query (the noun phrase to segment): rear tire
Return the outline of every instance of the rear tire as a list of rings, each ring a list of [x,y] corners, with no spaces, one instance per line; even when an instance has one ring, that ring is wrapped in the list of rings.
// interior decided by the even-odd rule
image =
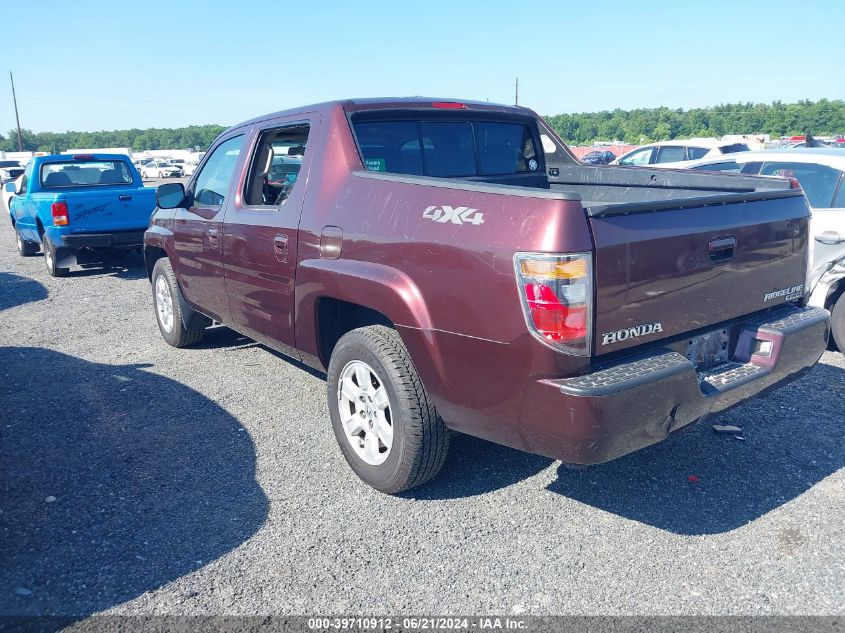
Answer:
[[[16,228],[16,238],[18,251],[21,256],[26,257],[34,256],[39,250],[37,243],[25,240],[21,235],[19,229]]]
[[[159,329],[164,340],[173,347],[181,348],[196,344],[204,337],[205,327],[194,329],[185,328],[182,310],[184,300],[169,259],[162,257],[155,264],[152,274],[152,284],[153,304]]]
[[[425,483],[437,474],[445,462],[449,444],[449,432],[437,412],[398,333],[393,329],[382,326],[370,326],[351,331],[340,339],[331,355],[327,379],[328,401],[333,428],[342,453],[352,469],[364,482],[384,493],[395,494]],[[371,433],[377,435],[372,452],[368,452]],[[383,426],[386,419],[388,427]]]
[[[57,267],[56,263],[57,261],[56,248],[50,240],[45,232],[41,237],[45,263],[48,273],[53,277],[67,277],[70,269]]]
[[[845,292],[839,296],[831,311],[831,331],[834,342],[840,353],[845,354]]]

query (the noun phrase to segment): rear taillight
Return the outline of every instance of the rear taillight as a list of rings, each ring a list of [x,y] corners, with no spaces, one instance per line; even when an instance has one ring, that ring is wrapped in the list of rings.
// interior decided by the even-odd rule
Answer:
[[[554,349],[569,354],[586,356],[590,354],[592,314],[591,254],[577,254],[559,255],[536,253],[517,253],[515,257],[516,276],[525,318],[530,331],[541,341]]]
[[[64,226],[69,224],[68,213],[68,208],[66,202],[56,202],[51,204],[51,210],[54,226]]]

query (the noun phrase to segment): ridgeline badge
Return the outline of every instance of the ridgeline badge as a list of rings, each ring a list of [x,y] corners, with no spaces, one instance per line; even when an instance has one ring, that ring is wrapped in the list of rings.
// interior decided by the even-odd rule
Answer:
[[[764,294],[763,301],[765,303],[775,299],[782,298],[786,301],[789,301],[801,298],[804,293],[804,285],[801,284],[774,291]]]

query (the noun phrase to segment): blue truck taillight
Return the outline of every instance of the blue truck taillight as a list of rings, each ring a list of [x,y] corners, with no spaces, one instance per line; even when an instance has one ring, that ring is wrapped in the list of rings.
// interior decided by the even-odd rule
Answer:
[[[51,206],[51,212],[53,220],[53,224],[56,226],[65,226],[69,224],[68,211],[67,203],[62,201],[63,202],[54,202]]]

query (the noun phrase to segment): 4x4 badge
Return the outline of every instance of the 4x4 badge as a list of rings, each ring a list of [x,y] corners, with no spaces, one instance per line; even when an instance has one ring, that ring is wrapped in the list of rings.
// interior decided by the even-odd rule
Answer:
[[[455,224],[461,225],[466,223],[475,225],[479,225],[483,223],[483,213],[476,209],[465,207],[455,207],[444,205],[439,206],[428,206],[423,213],[422,217],[440,223],[446,223],[451,222]]]

